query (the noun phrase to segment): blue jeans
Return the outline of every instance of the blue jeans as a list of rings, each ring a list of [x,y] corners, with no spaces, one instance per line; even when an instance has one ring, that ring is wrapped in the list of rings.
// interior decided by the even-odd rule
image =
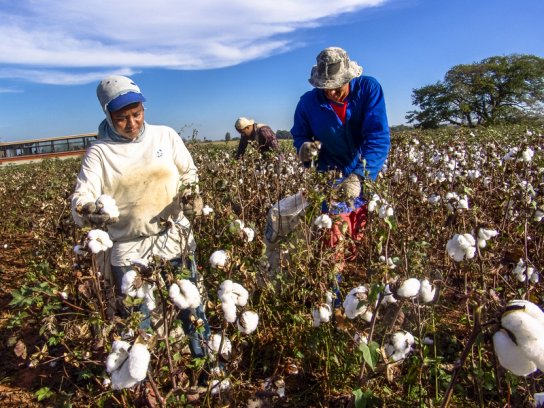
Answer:
[[[207,355],[206,348],[202,345],[210,338],[210,331],[207,319],[201,304],[195,309],[185,309],[180,311],[179,316],[182,323],[182,327],[185,334],[189,339],[189,346],[193,358],[204,357]],[[112,271],[115,281],[116,286],[120,291],[123,275],[133,268],[130,266],[112,266]],[[139,312],[143,314],[144,318],[140,324],[140,328],[145,330],[151,327],[151,313],[144,302],[139,308]],[[191,256],[186,259],[186,265],[192,274],[189,280],[196,284],[198,275],[195,262]],[[202,320],[204,330],[197,331],[195,326],[190,319],[193,314],[197,320]],[[173,266],[177,268],[181,267],[181,258],[176,258],[169,261]]]

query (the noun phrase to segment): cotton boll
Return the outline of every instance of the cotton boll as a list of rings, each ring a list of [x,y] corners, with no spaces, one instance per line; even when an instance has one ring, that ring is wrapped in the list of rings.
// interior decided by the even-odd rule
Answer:
[[[525,300],[513,300],[508,303],[506,308],[507,312],[510,308],[518,308],[523,307],[523,311],[535,319],[544,327],[544,312],[535,304],[529,301]]]
[[[245,238],[247,242],[252,242],[254,238],[255,234],[254,230],[248,227],[243,227],[242,230],[244,234]]]
[[[208,341],[208,348],[214,353],[212,354],[217,354],[219,350],[221,343],[222,336],[219,334],[213,334]],[[223,345],[221,349],[221,355],[226,359],[228,359],[232,350],[232,344],[226,335],[223,339]]]
[[[106,360],[106,372],[110,373],[119,368],[129,356],[128,351],[130,348],[130,343],[120,340],[115,340],[112,345],[112,352],[108,356]]]
[[[219,251],[216,251],[211,255],[209,260],[210,264],[213,268],[224,268],[226,265],[228,261],[228,255],[226,251],[222,250],[217,250]]]
[[[397,299],[396,299],[391,291],[390,286],[389,284],[385,286],[383,295],[382,304],[386,305],[392,303],[397,303]]]
[[[88,248],[94,253],[96,254],[100,252],[105,251],[113,246],[113,243],[110,238],[107,232],[97,229],[95,229],[88,232],[87,237],[88,242],[87,243]]]
[[[258,314],[253,311],[244,311],[241,315],[237,323],[238,330],[242,333],[246,334],[250,334],[256,330],[258,324],[259,318]]]
[[[346,297],[343,304],[347,318],[353,319],[361,314],[365,313],[367,309],[367,306],[363,304],[359,305],[362,302],[367,300],[367,295],[368,289],[362,285],[351,290]]]
[[[205,216],[207,216],[213,212],[214,211],[213,208],[212,208],[207,205],[205,205],[202,210],[202,214]]]
[[[539,369],[544,370],[544,326],[536,319],[523,310],[516,310],[504,313],[501,318],[501,326],[511,332],[515,337],[518,346],[525,356],[535,364]]]
[[[495,353],[502,367],[507,369],[516,375],[521,376],[526,376],[537,370],[536,365],[528,359],[518,346],[516,345],[505,331],[501,329],[493,335],[493,342]]]
[[[120,368],[112,372],[111,375],[112,388],[115,390],[125,389],[126,388],[130,388],[139,382],[131,376],[129,368],[128,358],[121,366]]]
[[[498,231],[492,229],[488,229],[480,228],[478,231],[478,239],[488,240],[498,235]]]
[[[233,323],[236,321],[237,315],[236,303],[229,301],[227,302],[222,302],[221,306],[223,311],[225,320],[229,323]]]
[[[246,305],[248,300],[249,294],[248,292],[243,286],[239,284],[234,282],[232,288],[232,293],[236,294],[236,299],[237,305],[242,307]]]
[[[201,304],[201,299],[200,294],[197,287],[190,281],[186,279],[178,280],[177,284],[175,283],[170,286],[169,291],[169,296],[176,306],[177,306],[181,309],[197,308]]]
[[[396,296],[402,298],[411,298],[417,296],[419,292],[421,285],[420,281],[416,278],[410,278],[403,282],[399,288],[396,292]]]
[[[435,297],[436,289],[430,283],[427,279],[425,279],[421,281],[421,286],[419,292],[419,299],[424,303],[428,303],[433,301]]]
[[[314,222],[314,226],[315,225],[320,229],[331,229],[332,227],[332,220],[328,214],[323,214],[319,216],[318,216]]]
[[[133,286],[137,276],[137,272],[134,270],[129,270],[124,274],[122,278],[121,291],[124,294],[132,297],[136,297],[137,289]]]
[[[146,345],[138,343],[134,344],[130,350],[128,363],[129,367],[129,372],[132,377],[136,380],[141,381],[146,378],[148,366],[150,359],[150,354],[148,350]]]
[[[231,386],[230,381],[229,379],[225,378],[225,379],[218,380],[220,379],[214,379],[211,381],[210,388],[211,395],[216,395],[229,390]]]

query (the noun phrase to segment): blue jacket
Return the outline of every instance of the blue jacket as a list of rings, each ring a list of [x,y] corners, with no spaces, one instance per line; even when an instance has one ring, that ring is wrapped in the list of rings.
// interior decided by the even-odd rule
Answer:
[[[385,162],[390,146],[390,136],[383,93],[380,85],[376,79],[368,76],[361,76],[350,81],[350,92],[346,99],[348,103],[344,125],[330,105],[323,91],[316,88],[307,92],[301,97],[296,109],[294,117],[294,124],[291,131],[297,153],[304,142],[319,140],[322,144],[317,163],[317,168],[321,171],[336,169],[342,171],[344,178],[353,172],[364,177],[366,172],[374,180]],[[363,160],[367,162],[363,168]]]

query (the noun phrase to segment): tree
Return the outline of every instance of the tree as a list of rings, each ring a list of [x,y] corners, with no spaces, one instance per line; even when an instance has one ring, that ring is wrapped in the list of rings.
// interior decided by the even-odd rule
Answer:
[[[226,132],[225,137],[225,141],[228,142],[231,140],[231,136],[230,132]]]
[[[522,55],[514,54],[507,56],[493,56],[476,63],[455,66],[448,71],[442,81],[413,90],[412,103],[420,109],[411,111],[405,116],[409,123],[414,123],[416,127],[431,128],[449,124],[469,126],[486,125],[501,123],[516,123],[541,117],[544,113],[544,59],[531,55]]]
[[[283,139],[292,139],[292,136],[290,132],[286,130],[277,130],[276,133],[276,137],[278,140]]]

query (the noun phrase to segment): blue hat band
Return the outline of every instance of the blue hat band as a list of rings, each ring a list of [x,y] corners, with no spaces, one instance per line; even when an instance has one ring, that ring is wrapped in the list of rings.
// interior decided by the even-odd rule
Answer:
[[[114,112],[119,110],[130,104],[141,102],[145,102],[146,100],[144,96],[140,93],[134,92],[128,92],[117,97],[108,103],[107,108],[109,112]]]

